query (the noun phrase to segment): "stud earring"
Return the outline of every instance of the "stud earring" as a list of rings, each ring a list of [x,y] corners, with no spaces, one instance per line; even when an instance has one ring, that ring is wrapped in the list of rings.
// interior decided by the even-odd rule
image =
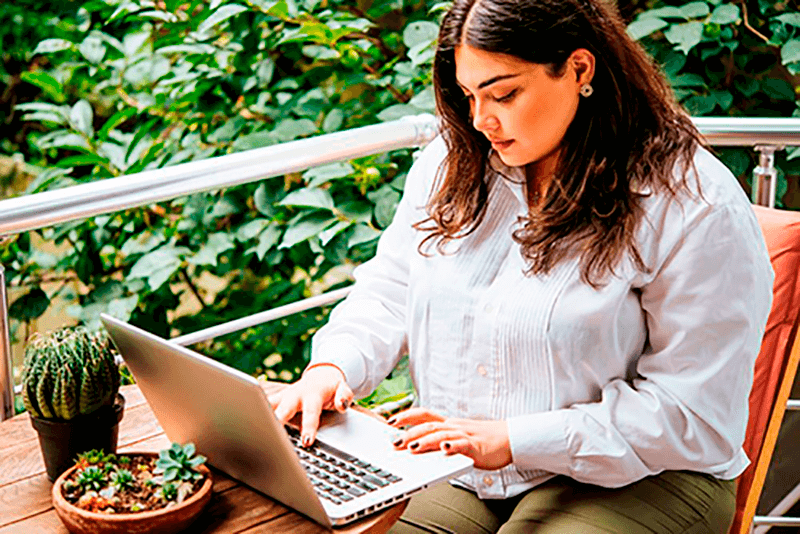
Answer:
[[[593,87],[588,83],[586,83],[581,86],[580,91],[580,95],[584,97],[588,97],[592,95],[594,91]]]

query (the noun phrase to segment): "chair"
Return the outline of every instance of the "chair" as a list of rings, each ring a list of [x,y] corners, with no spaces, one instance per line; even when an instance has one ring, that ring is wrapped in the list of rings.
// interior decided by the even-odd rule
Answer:
[[[750,412],[744,445],[744,449],[752,463],[740,477],[738,483],[736,515],[729,534],[743,534],[750,532],[758,503],[772,456],[800,359],[800,337],[798,333],[798,322],[800,318],[800,220],[800,212],[781,211],[760,206],[753,206],[764,236],[775,275],[772,305],[760,351],[756,361],[754,381],[749,400]]]

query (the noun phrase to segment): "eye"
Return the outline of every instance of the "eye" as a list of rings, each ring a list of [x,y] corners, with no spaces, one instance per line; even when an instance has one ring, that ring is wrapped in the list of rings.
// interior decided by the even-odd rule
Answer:
[[[495,98],[496,101],[500,103],[508,102],[512,100],[513,98],[517,93],[517,89],[515,89],[500,97]]]

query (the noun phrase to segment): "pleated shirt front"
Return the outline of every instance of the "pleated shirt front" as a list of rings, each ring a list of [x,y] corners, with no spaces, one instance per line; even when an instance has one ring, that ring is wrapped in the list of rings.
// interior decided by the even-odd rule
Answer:
[[[426,234],[411,225],[426,218],[425,207],[446,148],[439,137],[424,149],[408,175],[405,193],[393,221],[381,237],[375,258],[355,269],[355,288],[313,340],[312,363],[327,361],[340,367],[358,396],[368,395],[408,351],[418,404],[448,416],[507,421],[514,463],[498,471],[474,470],[455,481],[485,498],[509,498],[558,474],[607,487],[621,486],[667,469],[688,469],[734,479],[749,463],[742,449],[752,371],[771,302],[772,273],[763,240],[750,204],[733,176],[710,153],[699,149],[691,182],[699,185],[703,195],[686,194],[677,199],[658,192],[645,199],[646,217],[637,231],[639,251],[650,270],[641,273],[626,256],[602,287],[595,289],[581,280],[578,259],[563,260],[548,275],[530,276],[512,233],[528,210],[521,169],[504,166],[496,156],[487,172],[489,192],[484,220],[469,236],[448,243],[443,253],[418,247]]]

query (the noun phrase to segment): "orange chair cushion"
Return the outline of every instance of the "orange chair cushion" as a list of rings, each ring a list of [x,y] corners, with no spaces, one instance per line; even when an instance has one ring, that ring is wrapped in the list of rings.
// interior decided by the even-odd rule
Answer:
[[[755,366],[754,382],[749,399],[749,416],[744,448],[752,463],[739,479],[737,497],[737,514],[730,532],[737,532],[753,478],[755,463],[758,458],[785,364],[791,349],[789,345],[791,335],[800,307],[800,285],[797,280],[800,269],[800,212],[783,211],[759,206],[753,206],[764,236],[775,275],[772,306],[761,347]]]

